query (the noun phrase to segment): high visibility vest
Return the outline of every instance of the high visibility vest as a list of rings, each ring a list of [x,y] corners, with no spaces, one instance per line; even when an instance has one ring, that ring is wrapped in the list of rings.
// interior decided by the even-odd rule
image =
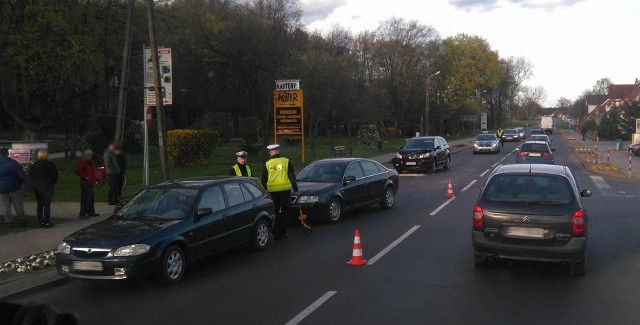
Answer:
[[[501,138],[503,136],[504,132],[502,129],[499,129],[497,132],[498,139],[499,138]]]
[[[267,192],[277,192],[284,191],[292,189],[292,184],[289,179],[288,174],[289,161],[287,158],[279,157],[277,158],[272,158],[266,162],[266,166],[268,174],[267,187]]]
[[[234,170],[236,174],[236,176],[243,176],[239,167],[238,164],[235,164],[233,167]],[[247,173],[247,177],[251,177],[252,175],[250,167],[248,165],[244,165],[246,166]]]

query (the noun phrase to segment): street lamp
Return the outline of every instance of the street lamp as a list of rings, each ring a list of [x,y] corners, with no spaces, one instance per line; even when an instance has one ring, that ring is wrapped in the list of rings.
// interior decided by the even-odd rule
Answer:
[[[425,101],[425,110],[424,125],[424,129],[423,131],[424,135],[428,135],[429,127],[429,120],[428,122],[429,114],[429,97],[430,79],[435,76],[439,74],[440,74],[441,71],[437,71],[427,77],[425,89],[426,90]]]

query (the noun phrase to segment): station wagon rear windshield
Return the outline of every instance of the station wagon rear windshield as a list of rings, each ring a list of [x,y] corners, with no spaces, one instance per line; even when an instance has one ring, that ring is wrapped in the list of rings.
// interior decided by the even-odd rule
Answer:
[[[116,215],[122,218],[130,219],[139,218],[172,220],[170,219],[182,219],[186,217],[191,210],[198,192],[196,189],[182,188],[151,188],[140,192],[118,211]]]
[[[404,149],[413,150],[422,150],[427,149],[432,150],[434,147],[434,140],[432,139],[411,139],[405,144]]]
[[[483,193],[483,199],[493,202],[508,203],[528,205],[565,205],[574,203],[574,192],[571,185],[565,178],[548,175],[528,175],[506,174],[493,177],[487,185],[486,189]]]
[[[526,143],[522,145],[521,151],[524,152],[530,152],[545,153],[549,152],[549,149],[547,145],[542,143]]]

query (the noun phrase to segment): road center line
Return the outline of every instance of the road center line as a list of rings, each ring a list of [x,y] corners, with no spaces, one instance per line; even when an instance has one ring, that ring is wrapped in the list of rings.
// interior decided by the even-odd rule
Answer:
[[[338,291],[329,291],[315,301],[310,305],[293,318],[284,325],[296,325],[318,308],[333,296]]]
[[[501,157],[500,161],[504,161],[507,157],[506,156],[502,158]]]
[[[490,172],[491,169],[489,169],[485,170],[481,175],[480,173],[479,177],[482,177],[489,172]]]
[[[455,199],[456,198],[455,196],[450,198],[437,208],[428,215],[433,216],[435,215],[447,205]]]
[[[497,166],[499,163],[500,162],[497,162],[495,163],[491,166],[492,168]]]
[[[368,261],[367,265],[372,265],[390,251],[414,232],[420,227],[419,225],[415,225],[401,236],[394,241],[373,257]]]
[[[509,157],[511,154],[512,153],[508,153],[505,157]]]
[[[476,180],[471,181],[466,187],[464,187],[461,191],[461,192],[465,192],[468,189],[474,184],[478,181]]]

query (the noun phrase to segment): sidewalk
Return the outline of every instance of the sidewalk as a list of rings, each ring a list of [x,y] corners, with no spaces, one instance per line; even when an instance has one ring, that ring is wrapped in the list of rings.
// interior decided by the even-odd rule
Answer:
[[[450,149],[451,154],[452,154],[468,149],[472,148],[472,141],[476,138],[474,137],[467,138],[456,140],[448,142]],[[393,153],[389,153],[373,157],[370,158],[384,165],[390,166],[391,160],[396,154],[396,152],[391,152]]]
[[[607,150],[610,150],[608,162],[619,170],[621,174],[628,178],[629,159],[629,155],[627,148],[630,143],[629,141],[624,141],[621,151],[615,151],[616,144],[615,141],[606,140],[594,141],[587,138],[586,141],[582,141],[582,135],[572,129],[570,130],[562,130],[561,133],[566,136],[571,138],[575,138],[576,142],[568,142],[567,144],[572,147],[578,146],[587,148],[596,153],[596,148],[597,146],[598,161],[606,163],[607,161]],[[637,157],[632,156],[631,175],[633,180],[640,180],[640,163]]]

